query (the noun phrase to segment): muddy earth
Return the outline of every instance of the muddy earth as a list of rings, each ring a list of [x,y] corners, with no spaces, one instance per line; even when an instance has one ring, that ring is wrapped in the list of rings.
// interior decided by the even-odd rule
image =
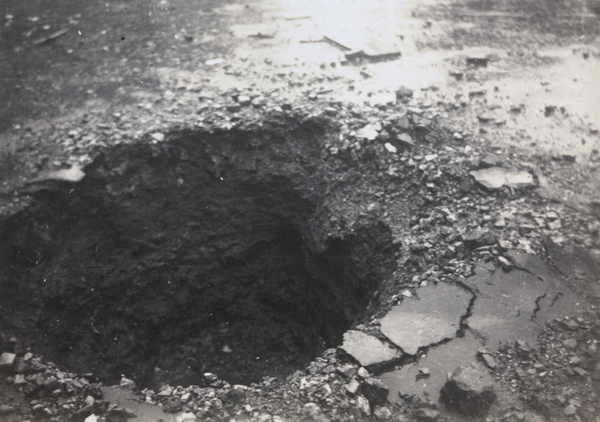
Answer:
[[[369,420],[412,421],[600,421],[600,152],[600,48],[600,4],[597,0],[495,1],[482,0],[289,2],[284,0],[220,1],[162,0],[23,2],[4,0],[0,6],[0,256],[0,421],[336,421]]]

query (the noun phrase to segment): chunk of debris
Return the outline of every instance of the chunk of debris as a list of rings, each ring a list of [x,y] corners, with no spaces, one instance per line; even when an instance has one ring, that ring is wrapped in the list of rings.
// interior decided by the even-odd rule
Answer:
[[[489,58],[484,56],[478,56],[474,57],[467,57],[465,62],[469,65],[476,67],[487,67],[489,60]]]
[[[81,167],[77,165],[73,165],[71,168],[48,172],[45,176],[39,178],[37,181],[49,180],[53,180],[71,182],[75,183],[81,181],[85,177],[85,173],[83,172]]]
[[[493,245],[498,242],[498,238],[496,234],[491,231],[486,229],[479,228],[470,232],[464,236],[463,242],[466,247],[470,249],[474,249],[485,246]]]
[[[441,391],[441,399],[450,406],[458,410],[467,415],[474,416],[480,415],[488,410],[494,401],[496,397],[494,389],[494,382],[492,378],[485,367],[478,363],[471,363],[471,364],[457,368],[451,375]]]
[[[396,147],[392,144],[388,142],[389,143],[385,143],[384,146],[388,152],[395,154],[398,151]]]
[[[343,344],[339,348],[349,355],[364,367],[372,367],[385,363],[403,356],[400,352],[387,343],[375,337],[362,332],[354,330],[345,332]]]
[[[534,186],[536,185],[534,180],[532,174],[527,171],[500,167],[490,167],[485,169],[472,171],[470,173],[477,183],[488,189],[494,190],[502,188],[504,186],[515,188]]]
[[[412,90],[405,87],[401,87],[396,90],[396,98],[400,101],[408,101],[409,99],[413,97],[413,92]]]
[[[368,124],[356,132],[356,138],[361,139],[365,139],[371,141],[376,139],[378,135],[377,127],[372,124]]]
[[[235,37],[242,38],[270,39],[274,38],[276,34],[278,29],[275,25],[269,24],[264,24],[261,23],[257,24],[238,24],[228,27]]]
[[[159,132],[154,132],[156,133],[152,133],[151,136],[152,139],[158,142],[160,142],[164,141],[165,137],[165,136],[163,133]]]
[[[399,135],[398,135],[397,139],[402,143],[407,146],[411,147],[415,145],[415,142],[414,142],[412,137],[407,133],[403,133]]]
[[[381,319],[381,332],[407,354],[415,355],[419,348],[431,345],[448,338],[453,338],[460,327],[460,319],[466,313],[472,294],[458,286],[441,283],[436,286],[430,285],[418,289],[417,293],[419,297],[405,298],[402,303],[393,307],[388,314]]]
[[[424,407],[417,409],[415,413],[415,417],[418,422],[436,422],[438,419],[440,414],[437,410],[425,407]]]
[[[8,352],[3,352],[0,356],[0,371],[9,371],[13,369],[15,364],[16,356],[16,354]]]
[[[382,383],[379,379],[373,377],[369,377],[361,383],[358,391],[368,400],[371,407],[386,404],[389,391],[388,387]]]

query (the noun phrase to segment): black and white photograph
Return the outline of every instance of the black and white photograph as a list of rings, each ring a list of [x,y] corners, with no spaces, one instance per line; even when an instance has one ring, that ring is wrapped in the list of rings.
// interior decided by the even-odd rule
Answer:
[[[0,422],[360,422],[600,422],[600,0],[0,0]]]

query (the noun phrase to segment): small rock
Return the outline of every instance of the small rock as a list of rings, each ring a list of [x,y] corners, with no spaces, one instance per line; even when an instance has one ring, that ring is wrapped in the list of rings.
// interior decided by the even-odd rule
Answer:
[[[577,340],[575,339],[568,339],[563,342],[565,346],[566,346],[570,348],[576,348],[577,346]]]
[[[239,104],[242,106],[246,106],[251,104],[251,98],[248,96],[244,95],[240,95],[237,100],[238,104]]]
[[[165,134],[164,134],[160,132],[156,132],[151,134],[152,139],[153,139],[158,142],[161,142],[165,140]]]
[[[203,375],[206,380],[210,382],[214,382],[218,380],[218,378],[216,374],[209,372],[205,372]]]
[[[486,353],[484,353],[480,355],[483,362],[488,368],[493,370],[496,369],[497,365],[497,364],[493,357],[490,355]]]
[[[304,404],[304,412],[308,415],[312,417],[316,417],[321,413],[321,409],[320,408],[316,403],[311,402]]]
[[[408,146],[412,146],[411,147],[415,145],[415,143],[412,138],[408,133],[403,133],[399,135],[398,134],[397,140],[402,143]]]
[[[549,221],[548,220],[547,225],[550,230],[558,230],[562,228],[562,225],[560,220],[555,220],[553,221]]]
[[[129,379],[124,376],[123,375],[118,386],[121,388],[130,389],[134,389],[136,386],[135,382],[133,380]]]
[[[241,110],[241,105],[236,103],[237,104],[230,104],[226,106],[226,110],[233,113],[238,112]]]
[[[533,177],[530,172],[501,167],[491,167],[486,169],[471,171],[470,174],[474,177],[475,181],[485,188],[492,190],[499,189],[505,186],[516,188],[522,187],[535,186],[535,183]]]
[[[512,268],[512,263],[507,258],[500,256],[498,258],[499,263],[504,267],[502,268],[508,269]]]
[[[573,405],[571,404],[569,405],[563,409],[563,414],[566,416],[572,416],[576,415],[577,411],[577,408]]]
[[[365,139],[371,141],[375,140],[378,136],[378,132],[376,126],[371,124],[368,124],[356,132],[356,138],[361,139]]]
[[[489,58],[485,57],[467,57],[465,62],[469,65],[476,67],[487,67],[489,60]]]
[[[363,367],[362,367],[358,369],[357,375],[362,378],[365,379],[369,377],[370,375],[368,371],[368,370]]]
[[[348,393],[353,395],[357,393],[360,386],[360,382],[355,378],[354,377],[346,387],[346,390]]]
[[[177,422],[195,422],[198,420],[195,414],[193,413],[183,413],[179,415],[178,415],[176,419]]]
[[[431,374],[430,375],[430,370],[427,368],[419,368],[416,378],[417,380],[420,379],[429,378]]]
[[[468,415],[477,416],[487,411],[495,399],[494,383],[486,368],[480,364],[476,363],[470,364],[457,368],[451,375],[443,387],[441,393],[441,399],[449,405]]]
[[[575,367],[574,369],[573,367],[573,371],[582,377],[585,378],[587,377],[588,373],[587,371],[579,367]]]
[[[366,415],[370,415],[371,413],[371,408],[368,400],[363,396],[359,395],[357,398],[356,403],[357,407],[361,410],[362,413]]]
[[[525,341],[521,340],[517,340],[515,343],[515,347],[517,351],[517,353],[521,359],[527,360],[530,356],[533,350],[531,346]]]
[[[415,413],[415,417],[417,421],[422,422],[435,422],[437,421],[439,417],[439,413],[437,410],[429,408],[419,408]]]
[[[413,92],[412,90],[405,87],[400,87],[396,92],[396,98],[401,101],[406,101],[411,98],[413,97]]]
[[[349,355],[359,363],[364,366],[378,365],[388,362],[401,356],[401,353],[387,343],[375,337],[357,330],[349,330],[344,335],[344,339],[340,349]]]
[[[225,60],[221,58],[218,58],[214,59],[206,60],[205,63],[206,65],[211,66],[225,62],[223,61]]]
[[[98,416],[94,415],[96,414],[92,414],[85,418],[84,422],[98,422]]]
[[[345,364],[337,368],[337,372],[347,378],[352,378],[357,373],[358,369],[359,368],[355,365],[351,364]]]
[[[388,142],[389,143],[385,143],[384,146],[388,152],[395,154],[398,151],[396,147],[390,143]]]
[[[5,371],[11,370],[14,368],[16,360],[16,354],[8,352],[3,352],[0,356],[0,370]]]
[[[380,406],[376,408],[375,409],[373,413],[376,418],[382,420],[387,420],[391,418],[392,414],[391,410],[388,407],[384,406]]]
[[[466,247],[470,249],[475,249],[484,246],[493,245],[497,243],[498,239],[496,235],[492,232],[485,229],[479,228],[464,236],[463,242]]]
[[[389,391],[388,387],[379,380],[379,379],[371,377],[366,379],[361,383],[359,388],[359,392],[368,399],[369,403],[374,407],[378,405],[386,404]]]

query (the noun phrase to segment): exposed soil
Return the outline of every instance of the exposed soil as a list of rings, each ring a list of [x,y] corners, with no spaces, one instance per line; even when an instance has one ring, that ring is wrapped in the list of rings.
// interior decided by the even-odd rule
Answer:
[[[143,386],[160,387],[161,383],[198,384],[204,372],[212,371],[232,383],[250,383],[266,376],[284,376],[305,365],[327,347],[338,344],[344,331],[362,315],[380,281],[390,274],[395,264],[390,231],[375,221],[366,221],[350,230],[331,230],[331,220],[345,216],[325,198],[333,177],[321,155],[317,138],[325,132],[315,124],[294,128],[293,124],[256,132],[229,131],[211,134],[186,130],[168,134],[168,141],[157,145],[120,146],[95,159],[86,169],[85,181],[74,187],[66,182],[50,182],[34,195],[34,204],[2,224],[3,289],[5,322],[51,359],[75,372],[93,372],[108,382],[118,382],[124,372]]]

